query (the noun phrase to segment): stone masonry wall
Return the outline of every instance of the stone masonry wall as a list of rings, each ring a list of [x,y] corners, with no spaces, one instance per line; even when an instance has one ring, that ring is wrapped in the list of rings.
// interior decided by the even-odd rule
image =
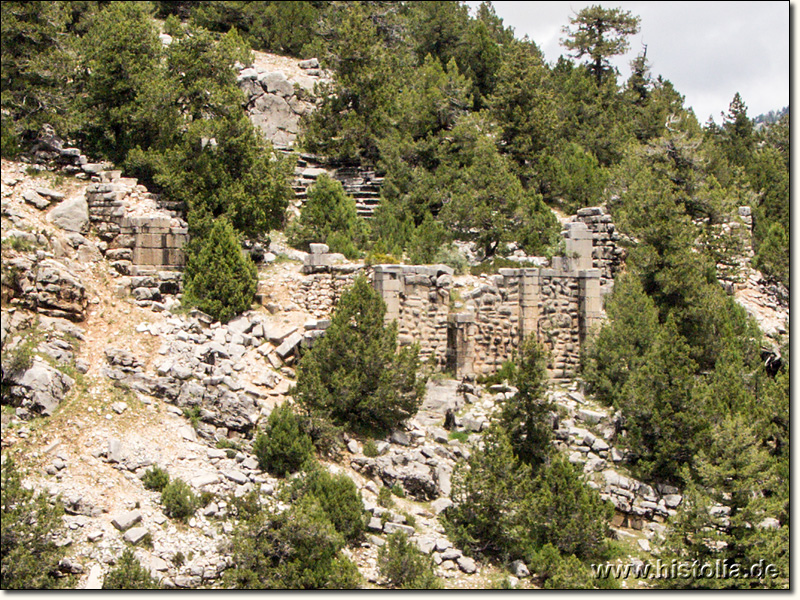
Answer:
[[[120,171],[103,171],[97,174],[100,181],[87,187],[86,194],[90,221],[102,240],[101,251],[117,272],[124,276],[130,276],[130,287],[136,299],[144,302],[160,300],[161,294],[177,294],[181,288],[181,271],[185,262],[183,247],[188,239],[188,225],[173,213],[162,208],[157,203],[156,198],[134,179],[120,177]]]
[[[592,262],[590,267],[600,269],[601,273],[600,285],[604,292],[609,291],[615,275],[622,267],[626,254],[625,248],[618,244],[622,239],[622,235],[616,229],[611,216],[603,206],[581,208],[576,212],[575,223],[584,223],[591,235],[592,244],[591,251]]]
[[[569,379],[578,373],[581,345],[603,317],[600,292],[601,270],[592,267],[593,234],[583,222],[567,223],[565,234],[568,257],[555,257],[550,268],[501,269],[477,288],[462,294],[463,311],[456,313],[450,310],[453,270],[445,265],[416,266],[400,265],[376,265],[370,268],[363,265],[337,264],[338,256],[330,253],[324,244],[313,244],[303,268],[308,277],[299,285],[305,308],[319,318],[328,317],[344,291],[360,272],[372,278],[373,285],[387,305],[386,322],[398,321],[398,341],[401,346],[419,343],[421,360],[432,360],[438,367],[450,369],[457,376],[495,373],[505,361],[512,360],[522,339],[531,334],[546,347],[551,357],[547,368],[552,379]]]
[[[397,320],[399,345],[403,346],[420,343],[420,359],[424,362],[432,359],[440,368],[446,365],[448,346],[448,319],[453,270],[445,265],[419,266],[391,265],[375,265],[373,279],[376,288],[382,296],[387,306],[386,321]]]

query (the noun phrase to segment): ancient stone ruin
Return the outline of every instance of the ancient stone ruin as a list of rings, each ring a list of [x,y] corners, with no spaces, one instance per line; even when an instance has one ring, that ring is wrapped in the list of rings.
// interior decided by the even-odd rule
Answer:
[[[450,309],[453,286],[453,270],[445,265],[376,265],[372,267],[338,263],[323,252],[310,254],[306,262],[306,270],[309,274],[302,288],[306,309],[321,317],[333,308],[341,295],[359,272],[369,277],[387,305],[386,320],[398,322],[399,344],[419,343],[421,360],[433,360],[440,368],[450,370],[457,378],[473,374],[489,374],[498,370],[505,361],[511,360],[522,339],[533,334],[551,353],[549,372],[553,379],[569,379],[578,373],[581,347],[592,330],[603,319],[600,286],[602,269],[593,267],[593,235],[584,222],[577,221],[566,224],[565,236],[568,257],[555,257],[550,268],[514,268],[502,269],[477,288],[463,294],[464,307],[457,312]]]

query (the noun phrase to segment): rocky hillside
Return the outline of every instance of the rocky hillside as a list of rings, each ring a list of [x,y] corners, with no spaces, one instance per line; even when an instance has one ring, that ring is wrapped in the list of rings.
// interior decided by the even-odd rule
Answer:
[[[89,219],[86,197],[94,183],[3,161],[3,385],[2,442],[4,453],[25,469],[27,485],[64,500],[64,543],[68,548],[62,571],[77,575],[78,587],[97,588],[126,547],[133,547],[141,563],[167,587],[215,587],[231,564],[230,537],[236,521],[229,511],[232,501],[256,489],[264,503],[281,509],[281,481],[262,471],[252,450],[253,433],[277,405],[290,401],[297,347],[310,344],[328,326],[324,314],[298,296],[306,279],[301,262],[305,255],[275,242],[260,273],[263,305],[222,326],[197,311],[184,312],[174,294],[120,272]],[[326,467],[353,478],[369,515],[367,540],[350,552],[369,587],[385,584],[377,566],[378,550],[390,532],[405,531],[423,552],[431,555],[448,587],[485,588],[508,578],[514,586],[536,586],[524,564],[507,573],[463,555],[448,538],[437,516],[450,505],[451,477],[456,463],[467,456],[493,417],[497,401],[516,391],[506,385],[484,386],[437,377],[430,381],[422,410],[402,429],[367,450],[367,439],[349,438],[339,458]],[[618,537],[639,541],[638,550],[650,548],[648,539],[664,532],[662,523],[681,502],[674,489],[655,489],[624,476],[623,455],[611,446],[614,418],[589,402],[573,385],[571,391],[552,391],[562,417],[554,421],[556,442],[619,509]],[[154,465],[185,481],[208,502],[185,524],[166,517],[159,493],[145,488],[141,478]],[[487,277],[456,276],[456,286],[466,290],[480,287]],[[378,504],[381,487],[395,490],[394,509]],[[155,289],[147,298],[130,290]]]

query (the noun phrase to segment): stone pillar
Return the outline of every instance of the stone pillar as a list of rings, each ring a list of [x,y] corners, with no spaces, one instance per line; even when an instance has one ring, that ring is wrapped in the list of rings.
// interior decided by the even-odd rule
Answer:
[[[538,327],[540,294],[540,270],[537,268],[522,269],[520,299],[521,316],[520,329],[521,336],[524,340],[528,335],[536,335]]]
[[[576,270],[581,270],[592,269],[593,265],[593,235],[584,222],[575,221],[565,224],[566,248],[566,255],[570,260],[572,268]]]
[[[579,296],[580,334],[581,346],[592,330],[599,324],[603,317],[602,312],[602,301],[600,289],[600,277],[601,273],[600,269],[587,269],[578,271],[578,276],[580,289]]]
[[[401,279],[402,269],[402,265],[374,265],[373,285],[376,290],[381,296],[386,304],[387,309],[385,319],[387,323],[398,319],[400,315],[400,295],[402,283]]]
[[[460,378],[465,375],[473,373],[474,353],[474,345],[472,341],[475,318],[474,313],[453,313],[448,316],[447,349],[446,354],[446,370],[453,372],[456,378]]]

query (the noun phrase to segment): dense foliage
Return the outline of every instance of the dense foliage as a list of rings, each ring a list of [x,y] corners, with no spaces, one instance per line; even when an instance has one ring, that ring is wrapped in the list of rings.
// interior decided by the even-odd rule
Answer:
[[[296,472],[313,456],[313,445],[310,437],[301,431],[299,420],[288,403],[284,403],[274,409],[270,414],[265,427],[257,433],[253,448],[261,469],[280,477]]]
[[[357,216],[354,200],[345,193],[341,183],[331,178],[326,174],[322,174],[308,191],[308,197],[301,211],[299,219],[291,224],[287,233],[291,244],[295,247],[308,251],[310,243],[326,243],[332,252],[339,252],[350,258],[355,258],[358,254],[358,249],[365,241],[366,223]]]
[[[442,589],[442,583],[435,574],[433,560],[424,554],[401,532],[396,532],[388,536],[385,544],[380,549],[378,559],[380,572],[394,588],[407,589]]]
[[[325,335],[303,356],[298,367],[295,396],[300,404],[308,413],[321,415],[337,424],[344,424],[355,429],[371,431],[384,431],[391,430],[416,413],[422,398],[425,379],[418,374],[419,364],[417,347],[397,348],[397,324],[384,324],[386,308],[382,299],[365,278],[359,277],[352,286],[343,293]]]
[[[116,562],[115,566],[105,577],[103,581],[103,589],[110,590],[130,590],[153,589],[160,589],[161,585],[150,574],[149,570],[143,567],[130,548],[126,548]]]
[[[184,302],[197,307],[221,322],[226,322],[235,316],[250,308],[256,293],[258,277],[256,268],[249,256],[244,253],[239,243],[236,231],[224,217],[215,221],[208,235],[198,243],[199,250],[195,255],[190,253],[184,274]]]
[[[0,544],[0,580],[2,589],[50,589],[63,587],[70,582],[59,577],[58,566],[65,553],[65,547],[56,544],[57,537],[61,533],[63,508],[59,500],[52,504],[45,494],[35,492],[23,486],[22,477],[13,460],[5,455],[2,462],[2,518]]]
[[[161,502],[164,507],[164,513],[169,517],[185,521],[189,519],[194,513],[198,506],[198,499],[188,484],[179,478],[174,478],[165,486],[162,492]]]
[[[556,451],[551,443],[550,406],[545,402],[546,358],[541,347],[536,342],[526,341],[519,354],[512,378],[518,389],[517,394],[504,402],[498,421],[483,436],[483,447],[475,450],[465,464],[460,464],[454,473],[451,497],[456,505],[446,511],[447,529],[455,541],[470,552],[495,560],[575,564],[587,582],[589,569],[582,561],[601,558],[607,550],[607,533],[614,507],[600,499],[598,492],[586,486],[578,469]],[[542,581],[550,576],[543,569]]]
[[[279,513],[262,510],[255,511],[242,520],[234,533],[232,546],[233,550],[234,567],[226,572],[226,581],[238,589],[352,589],[360,585],[360,576],[355,565],[340,552],[346,543],[344,537],[338,532],[319,502],[313,494],[305,494],[287,510]]]

